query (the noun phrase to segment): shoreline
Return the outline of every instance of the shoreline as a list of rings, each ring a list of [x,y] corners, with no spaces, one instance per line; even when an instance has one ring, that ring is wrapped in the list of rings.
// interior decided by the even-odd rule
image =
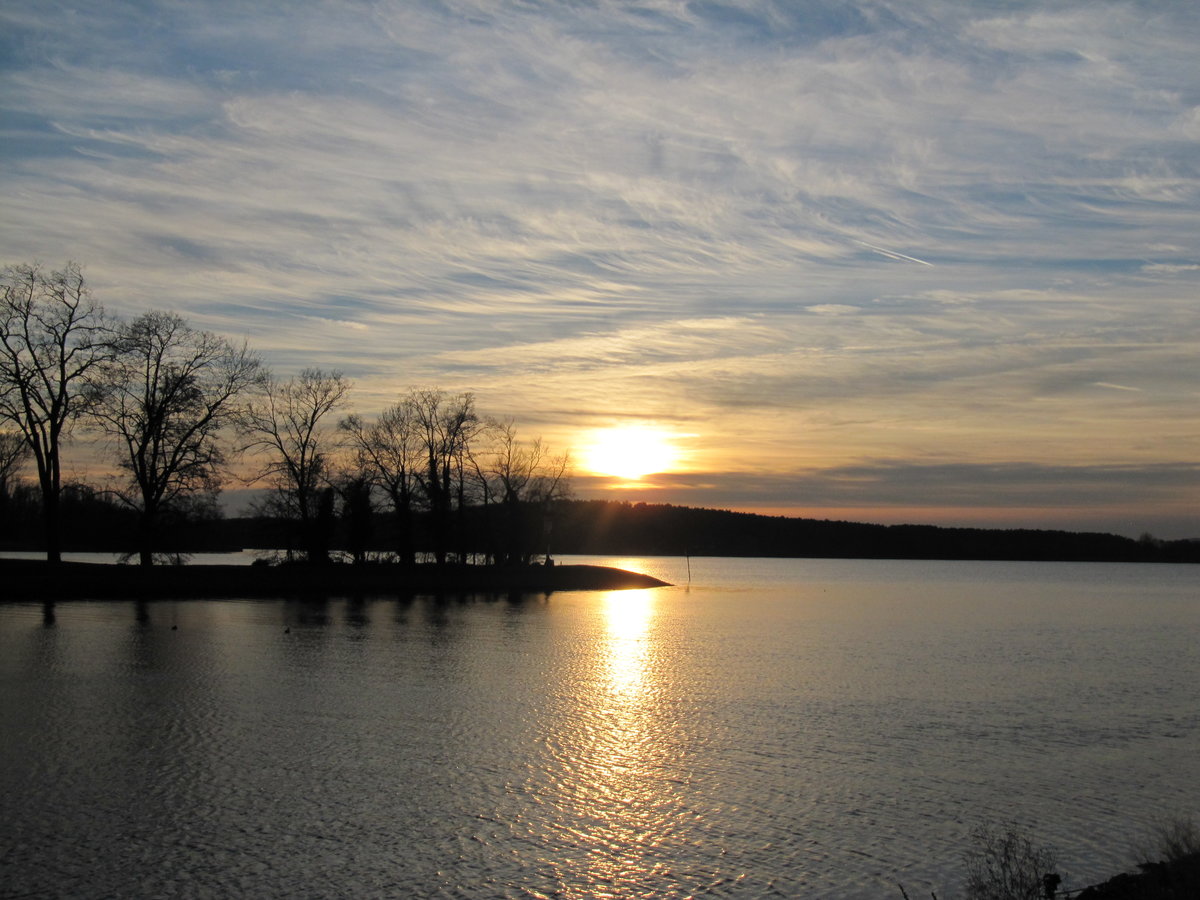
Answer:
[[[457,565],[440,567],[423,565],[409,568],[389,564],[308,566],[304,565],[264,566],[213,565],[160,566],[112,565],[98,563],[64,562],[52,567],[43,560],[0,560],[0,578],[6,586],[6,602],[41,600],[138,599],[204,599],[363,594],[411,594],[475,592],[519,593],[546,593],[582,590],[629,590],[669,586],[667,582],[639,573],[596,565],[525,566],[505,568]]]

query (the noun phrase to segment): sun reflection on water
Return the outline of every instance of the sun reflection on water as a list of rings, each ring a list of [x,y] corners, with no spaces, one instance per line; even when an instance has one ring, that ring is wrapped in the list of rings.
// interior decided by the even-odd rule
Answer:
[[[681,762],[674,758],[670,706],[662,701],[669,690],[663,682],[661,636],[656,631],[656,605],[662,598],[657,589],[605,593],[594,612],[597,627],[579,683],[574,726],[565,737],[561,762],[565,771],[560,790],[568,821],[589,823],[586,832],[574,831],[563,840],[569,849],[553,861],[564,889],[562,896],[615,897],[646,895],[648,886],[670,883],[673,852],[685,813],[674,772]]]
[[[607,644],[607,670],[610,694],[632,705],[646,689],[647,673],[651,652],[648,632],[653,615],[653,590],[613,592],[606,596],[604,609]]]

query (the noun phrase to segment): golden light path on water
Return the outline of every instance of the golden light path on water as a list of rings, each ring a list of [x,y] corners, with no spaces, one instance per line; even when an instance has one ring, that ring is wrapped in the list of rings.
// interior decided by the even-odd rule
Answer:
[[[587,833],[572,835],[588,851],[586,885],[579,885],[578,874],[560,870],[564,886],[583,887],[583,893],[565,892],[566,896],[615,897],[643,896],[650,886],[671,881],[670,854],[662,852],[677,836],[678,826],[685,804],[675,779],[666,776],[679,762],[672,757],[670,714],[662,705],[661,662],[655,627],[657,590],[611,592],[598,597],[596,640],[586,649],[590,658],[576,688],[591,694],[578,697],[580,712],[571,734],[564,740],[564,763],[570,774],[569,783],[563,785],[569,796],[571,820],[588,823]]]
[[[606,594],[604,610],[607,633],[607,659],[610,693],[614,700],[619,700],[625,708],[636,707],[646,688],[648,662],[651,651],[649,644],[649,628],[653,615],[653,599],[651,590],[614,592]]]

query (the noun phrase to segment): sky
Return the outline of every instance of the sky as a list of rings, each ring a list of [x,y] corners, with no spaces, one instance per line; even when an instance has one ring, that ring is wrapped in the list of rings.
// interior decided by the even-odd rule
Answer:
[[[576,471],[576,495],[860,521],[1077,529],[1200,538],[1200,5],[1180,2],[1076,2],[539,0],[138,0],[3,0],[0,12],[0,263],[79,261],[98,299],[115,314],[174,309],[197,327],[248,340],[282,378],[308,365],[341,370],[354,381],[351,408],[371,416],[412,386],[474,392],[479,409],[580,458],[594,429],[634,424],[661,434],[675,451],[672,469],[631,482]]]

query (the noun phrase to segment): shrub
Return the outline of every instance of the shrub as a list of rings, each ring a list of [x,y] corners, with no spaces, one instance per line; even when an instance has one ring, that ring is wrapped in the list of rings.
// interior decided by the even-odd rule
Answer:
[[[1013,824],[1001,826],[979,825],[971,832],[971,847],[963,854],[967,872],[966,893],[968,900],[1039,900],[1047,895],[1044,878],[1055,871],[1057,860],[1051,848],[1036,846]]]
[[[1200,827],[1191,815],[1184,815],[1163,820],[1154,826],[1152,842],[1148,847],[1144,846],[1138,850],[1139,862],[1149,863],[1162,862],[1174,862],[1200,854]]]

